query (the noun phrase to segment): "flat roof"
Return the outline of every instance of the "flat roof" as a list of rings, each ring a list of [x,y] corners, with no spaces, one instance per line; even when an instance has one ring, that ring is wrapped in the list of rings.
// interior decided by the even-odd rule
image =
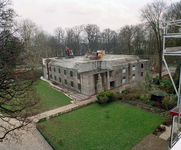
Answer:
[[[107,54],[102,57],[102,58],[95,60],[91,60],[90,58],[86,58],[83,56],[79,56],[72,58],[67,58],[69,59],[63,58],[51,58],[51,61],[48,63],[52,66],[55,66],[72,69],[78,70],[79,73],[84,72],[89,72],[89,74],[94,74],[90,72],[93,70],[94,70],[94,73],[96,69],[100,69],[102,70],[104,69],[108,71],[113,69],[113,67],[120,66],[128,65],[130,63],[136,63],[142,61],[147,61],[145,60],[141,60],[138,56],[134,55],[107,55]]]
[[[61,60],[69,62],[71,61],[72,62],[81,62],[79,63],[84,62],[90,62],[101,61],[105,61],[110,60],[108,61],[112,60],[125,59],[129,59],[127,60],[131,59],[135,59],[137,60],[141,59],[137,56],[135,55],[110,55],[106,54],[101,58],[96,60],[92,60],[89,58],[85,58],[85,56],[76,56],[73,58],[68,58],[66,59],[65,57],[59,58],[54,58],[51,60],[58,60],[63,61]]]

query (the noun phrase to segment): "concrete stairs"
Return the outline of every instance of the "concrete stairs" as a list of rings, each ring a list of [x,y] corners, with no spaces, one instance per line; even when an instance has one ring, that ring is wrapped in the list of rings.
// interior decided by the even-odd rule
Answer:
[[[96,95],[92,95],[94,96],[89,97],[91,98],[85,99],[82,101],[75,101],[75,104],[78,105],[83,105],[87,104],[91,102],[95,102],[97,100]]]
[[[90,98],[90,96],[87,96],[83,94],[71,92],[69,92],[69,95],[73,100],[77,102],[85,100]]]

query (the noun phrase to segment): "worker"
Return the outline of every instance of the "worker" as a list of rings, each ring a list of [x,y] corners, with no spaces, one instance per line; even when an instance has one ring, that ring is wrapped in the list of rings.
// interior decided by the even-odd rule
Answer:
[[[67,52],[67,56],[69,56],[69,49],[66,45]]]
[[[98,52],[96,52],[96,59],[98,59]]]

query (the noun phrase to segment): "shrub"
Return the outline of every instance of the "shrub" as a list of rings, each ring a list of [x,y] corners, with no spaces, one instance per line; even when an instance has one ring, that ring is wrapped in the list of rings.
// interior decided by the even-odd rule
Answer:
[[[96,96],[98,101],[100,98],[101,97],[107,96],[105,94],[105,92],[101,92]]]
[[[128,94],[124,94],[122,97],[122,99],[127,100],[135,100],[139,99],[139,94],[129,93]]]
[[[167,94],[162,101],[162,106],[166,109],[170,109],[174,107],[176,105],[177,101],[177,96],[171,96],[171,97]]]
[[[159,85],[159,79],[158,74],[153,80],[154,83],[158,85]]]
[[[122,99],[122,94],[118,92],[114,92],[116,93],[112,93],[114,94],[113,99],[115,101],[121,99]]]
[[[159,131],[162,132],[166,130],[167,129],[163,126],[159,126],[161,125],[157,126],[157,129],[161,130]]]
[[[157,135],[159,133],[157,132],[162,132],[166,130],[167,129],[163,126],[159,126],[161,125],[157,126],[157,127],[152,133],[152,134]]]
[[[165,120],[167,121],[162,122],[164,126],[165,125],[171,125],[172,123],[172,119],[171,118],[169,119]]]
[[[146,93],[147,93],[148,90],[146,89],[144,84],[141,83],[141,81],[138,81],[135,86],[134,86],[129,89],[129,93],[133,93],[141,95],[141,94]]]
[[[122,94],[127,94],[128,93],[125,89],[124,91],[123,89]]]
[[[106,91],[105,94],[108,98],[108,102],[109,102],[113,101],[114,93],[111,91]]]
[[[146,89],[151,90],[151,86],[152,78],[149,73],[150,72],[146,71],[145,78],[145,87]]]
[[[170,86],[171,88],[172,84],[170,80],[161,80],[160,85],[160,87],[165,87]]]
[[[149,100],[150,98],[150,94],[143,94],[139,96],[140,100],[142,100],[144,102]]]
[[[106,96],[102,97],[100,97],[98,101],[98,103],[102,105],[106,105],[108,102],[108,97]]]
[[[97,95],[97,100],[99,104],[105,104],[105,103],[108,103],[111,102],[113,100],[114,95],[112,91],[106,91],[106,92],[102,92]],[[107,97],[107,98],[106,97]],[[106,100],[107,99],[107,100]]]

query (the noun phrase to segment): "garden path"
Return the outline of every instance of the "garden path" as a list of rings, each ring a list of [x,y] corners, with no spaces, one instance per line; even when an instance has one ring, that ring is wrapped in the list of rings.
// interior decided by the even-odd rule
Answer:
[[[168,150],[169,142],[162,139],[152,134],[149,134],[149,135],[142,139],[142,141],[141,141],[130,150]]]

